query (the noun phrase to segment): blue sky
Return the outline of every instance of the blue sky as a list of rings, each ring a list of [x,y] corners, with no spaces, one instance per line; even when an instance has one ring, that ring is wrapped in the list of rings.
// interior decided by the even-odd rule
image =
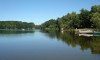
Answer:
[[[57,19],[55,18],[61,17],[67,14],[68,13],[70,13],[74,11],[78,13],[80,12],[80,9],[84,8],[90,10],[91,8],[91,6],[96,5],[100,5],[100,0],[0,0],[0,21],[7,21],[5,20],[9,21],[8,20],[12,21],[10,20],[17,21],[32,22],[33,22],[38,25],[50,19]]]

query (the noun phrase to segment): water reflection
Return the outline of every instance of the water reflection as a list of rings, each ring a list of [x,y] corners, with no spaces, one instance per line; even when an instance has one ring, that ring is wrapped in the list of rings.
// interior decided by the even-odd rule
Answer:
[[[90,49],[92,54],[100,54],[100,36],[88,36],[90,37],[83,36],[79,36],[69,32],[63,32],[63,33],[55,31],[42,31],[40,32],[47,34],[45,35],[53,39],[54,38],[58,38],[56,39],[61,40],[68,45],[72,46],[73,47],[80,46],[80,50],[84,51],[85,50]]]
[[[79,34],[79,36],[86,36],[89,37],[94,35],[92,34]]]
[[[34,31],[22,31],[10,30],[0,30],[0,34],[16,34],[27,33],[34,33]]]
[[[80,36],[84,36],[88,37],[93,36],[100,36],[100,34],[77,34]]]

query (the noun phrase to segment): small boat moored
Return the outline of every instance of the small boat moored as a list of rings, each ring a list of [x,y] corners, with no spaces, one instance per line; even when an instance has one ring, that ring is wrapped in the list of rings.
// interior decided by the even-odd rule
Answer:
[[[94,32],[91,30],[79,30],[79,33],[82,34],[92,34]]]
[[[93,32],[93,35],[96,36],[100,36],[100,32]]]

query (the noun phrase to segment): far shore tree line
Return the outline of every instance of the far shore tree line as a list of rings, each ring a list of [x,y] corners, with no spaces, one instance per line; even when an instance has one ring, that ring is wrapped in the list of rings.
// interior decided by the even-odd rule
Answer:
[[[41,29],[45,29],[56,30],[61,30],[63,28],[65,30],[70,29],[83,28],[89,28],[100,29],[100,5],[96,5],[92,6],[90,11],[86,9],[81,9],[79,14],[75,13],[77,12],[68,13],[67,15],[63,16],[60,18],[55,19],[51,19],[47,21],[42,24],[41,25]]]
[[[30,30],[34,28],[35,26],[35,24],[34,23],[30,23],[18,21],[0,21],[0,29],[6,29],[9,30],[10,29],[19,30],[17,29],[22,30],[20,29]]]

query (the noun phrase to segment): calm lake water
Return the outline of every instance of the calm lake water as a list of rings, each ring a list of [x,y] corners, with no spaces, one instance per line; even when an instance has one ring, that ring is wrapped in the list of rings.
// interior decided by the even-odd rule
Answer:
[[[75,34],[64,32],[63,33],[59,32],[47,31],[43,31],[35,30],[34,32],[30,31],[32,32],[26,31],[28,32],[14,31],[0,31],[0,60],[100,60],[100,36],[88,37],[75,35]]]

